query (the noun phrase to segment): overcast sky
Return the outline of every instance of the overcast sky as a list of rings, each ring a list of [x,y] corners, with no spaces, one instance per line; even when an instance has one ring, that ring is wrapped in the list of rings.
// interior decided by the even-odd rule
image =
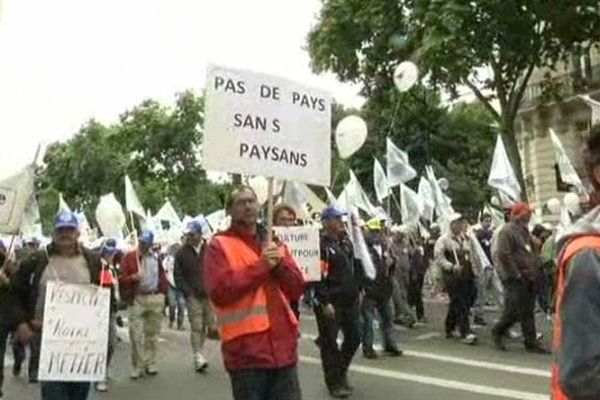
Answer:
[[[207,63],[214,63],[277,74],[329,90],[337,100],[350,106],[359,106],[361,101],[354,86],[339,83],[331,76],[316,76],[310,72],[308,55],[303,49],[307,33],[314,22],[320,6],[320,0],[13,0],[0,0],[0,134],[3,142],[0,148],[0,176],[4,176],[24,165],[33,157],[37,143],[65,139],[77,132],[81,124],[91,117],[107,122],[115,121],[120,113],[149,97],[171,104],[175,93],[190,88],[199,90],[203,87]]]

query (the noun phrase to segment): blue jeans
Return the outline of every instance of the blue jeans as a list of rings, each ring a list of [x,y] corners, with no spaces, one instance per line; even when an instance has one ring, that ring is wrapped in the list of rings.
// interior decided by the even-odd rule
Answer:
[[[89,382],[41,382],[41,400],[87,400],[91,385]]]
[[[171,286],[170,285],[168,294],[169,312],[169,321],[172,325],[175,321],[175,317],[177,316],[177,326],[180,327],[183,325],[184,317],[185,302],[185,298],[182,291]]]
[[[391,348],[394,344],[392,337],[393,324],[392,323],[392,315],[390,301],[379,302],[366,296],[363,300],[361,310],[363,332],[362,339],[363,349],[368,348],[372,348],[374,343],[374,337],[373,324],[375,317],[375,312],[379,313],[380,321],[380,327],[383,340],[384,349]]]

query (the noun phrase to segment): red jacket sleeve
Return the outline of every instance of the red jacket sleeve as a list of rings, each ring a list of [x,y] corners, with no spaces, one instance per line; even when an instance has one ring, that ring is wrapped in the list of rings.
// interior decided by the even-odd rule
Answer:
[[[303,293],[305,282],[301,271],[293,257],[291,255],[286,245],[282,246],[283,254],[282,261],[275,272],[280,288],[291,302],[299,299]]]
[[[121,274],[119,278],[120,284],[128,285],[136,282],[135,276],[138,272],[138,268],[136,260],[137,252],[134,251],[126,254],[123,260],[122,265],[122,269]]]
[[[271,276],[269,268],[260,261],[242,271],[234,270],[229,266],[224,253],[219,242],[213,239],[208,247],[204,256],[204,276],[206,289],[212,301],[218,306],[222,306],[234,303],[249,293],[255,290],[269,280]]]

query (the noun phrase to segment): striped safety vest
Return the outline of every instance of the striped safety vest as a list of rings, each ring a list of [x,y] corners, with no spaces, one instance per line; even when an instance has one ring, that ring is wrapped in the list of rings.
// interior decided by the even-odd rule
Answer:
[[[558,270],[558,280],[556,292],[556,310],[553,333],[553,348],[556,358],[562,345],[562,329],[560,308],[565,287],[568,270],[570,262],[576,255],[582,251],[590,249],[600,250],[600,236],[593,236],[590,235],[578,237],[570,241],[559,255]],[[563,391],[560,384],[560,373],[559,364],[555,358],[552,368],[552,377],[551,381],[552,389],[552,400],[569,400],[569,398]]]
[[[227,342],[244,335],[268,331],[271,326],[268,312],[266,290],[261,286],[253,292],[248,294],[234,303],[226,306],[215,306],[217,319],[220,329],[220,337],[223,342]],[[242,271],[252,267],[260,260],[260,256],[251,248],[239,238],[232,236],[215,236],[213,240],[217,240],[224,253],[230,268],[237,271]],[[289,301],[282,291],[278,289],[282,302],[286,306],[290,320],[295,325],[299,324],[289,305]]]

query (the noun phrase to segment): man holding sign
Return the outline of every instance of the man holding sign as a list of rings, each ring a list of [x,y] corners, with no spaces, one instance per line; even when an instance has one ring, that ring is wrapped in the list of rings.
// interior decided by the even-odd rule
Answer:
[[[101,264],[99,258],[90,251],[79,244],[79,225],[76,216],[69,212],[60,212],[54,219],[53,242],[46,248],[33,254],[23,262],[11,283],[14,295],[14,308],[19,320],[18,334],[20,341],[27,342],[33,338],[36,331],[43,334],[40,365],[41,395],[42,400],[87,400],[91,381],[105,373],[106,361],[106,343],[100,343],[104,354],[89,354],[84,351],[78,352],[70,345],[61,351],[55,351],[55,345],[51,350],[44,346],[44,335],[55,337],[57,332],[69,338],[68,342],[72,344],[79,339],[85,340],[87,335],[102,338],[102,334],[87,331],[73,314],[58,314],[52,319],[43,317],[48,310],[55,315],[54,309],[48,309],[48,301],[53,304],[77,301],[81,303],[95,303],[103,296],[95,296],[101,289],[90,286],[100,284]],[[88,364],[88,362],[80,363],[77,359],[91,360],[92,356],[97,360],[100,370],[90,365],[82,370],[70,366]],[[104,336],[108,336],[108,319],[109,305],[106,301],[106,331]],[[89,347],[94,347],[98,343],[90,342]]]
[[[298,321],[290,307],[290,302],[297,301],[303,292],[304,280],[298,267],[282,243],[269,241],[267,231],[257,223],[260,206],[253,188],[242,186],[232,190],[226,205],[227,210],[231,217],[231,227],[215,236],[208,246],[204,259],[205,284],[208,293],[215,306],[222,344],[223,360],[231,378],[233,395],[235,400],[301,400],[301,394],[297,372],[297,361]]]

